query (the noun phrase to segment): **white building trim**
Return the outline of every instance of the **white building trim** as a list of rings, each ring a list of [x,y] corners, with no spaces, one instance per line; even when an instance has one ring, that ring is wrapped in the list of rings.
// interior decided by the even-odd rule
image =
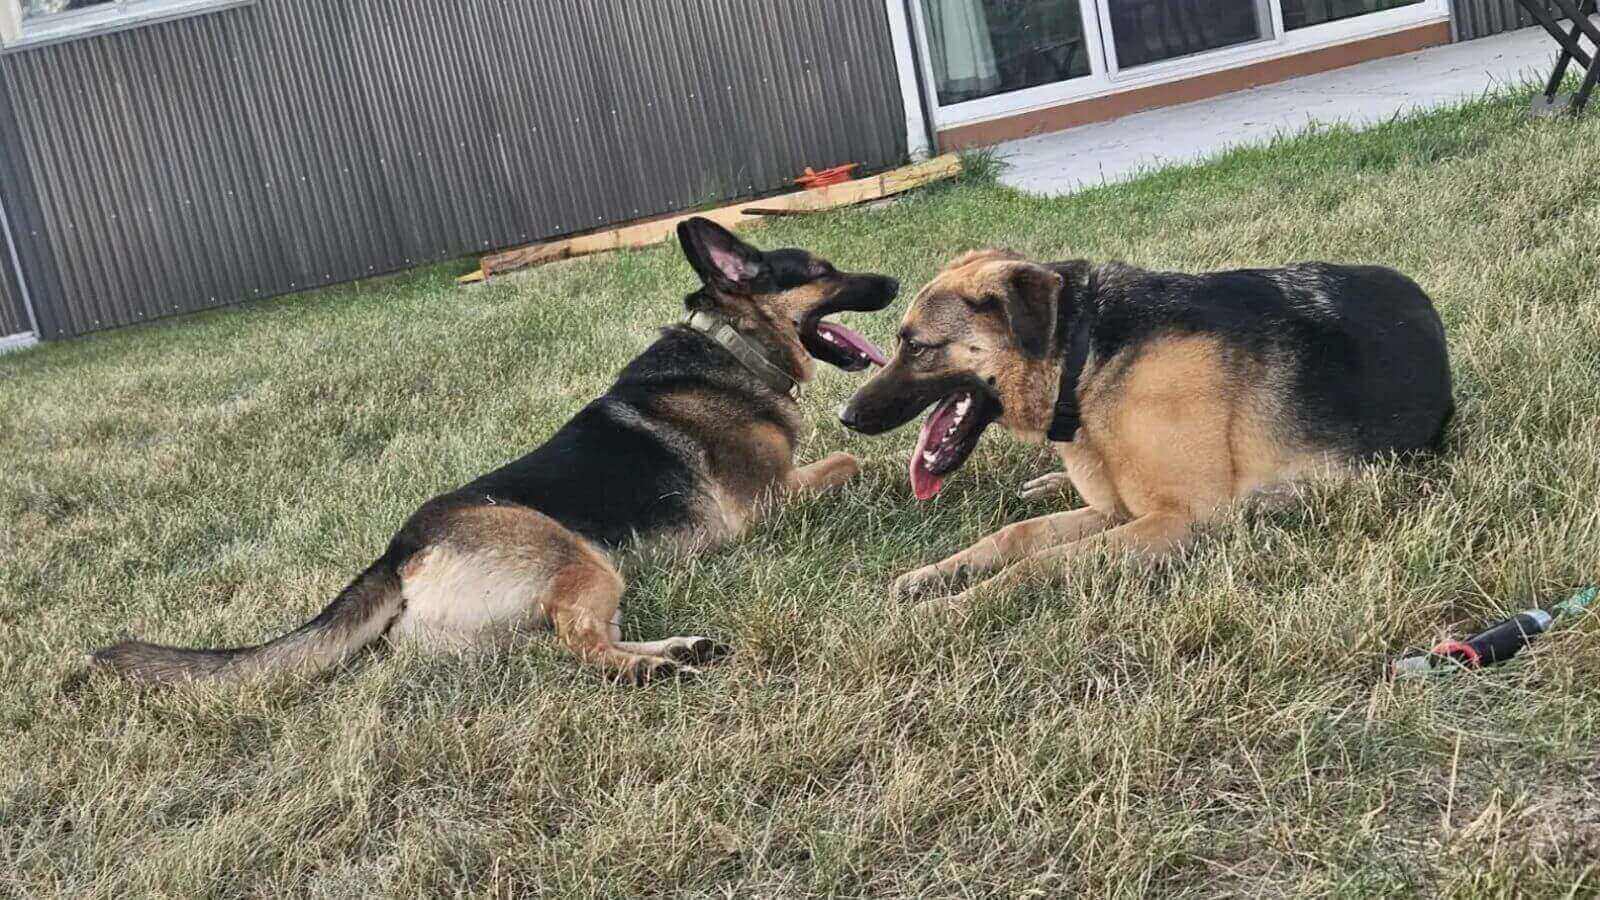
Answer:
[[[19,39],[21,34],[21,17],[20,4],[15,0],[0,0],[0,46],[13,43]]]
[[[921,86],[922,74],[919,70],[918,57],[913,40],[913,24],[908,17],[908,0],[885,0],[905,114],[908,152],[913,159],[926,159],[936,152],[931,142],[927,110]]]
[[[38,344],[37,336],[29,332],[0,338],[0,354],[18,351],[32,347]]]
[[[117,0],[85,9],[53,14],[23,24],[20,0],[0,0],[0,50],[18,50],[108,34],[132,28],[253,4],[258,0]]]

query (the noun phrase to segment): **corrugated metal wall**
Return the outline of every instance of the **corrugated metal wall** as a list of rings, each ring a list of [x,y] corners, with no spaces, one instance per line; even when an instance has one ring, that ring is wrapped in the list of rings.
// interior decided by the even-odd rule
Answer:
[[[15,277],[11,263],[2,238],[0,238],[0,338],[33,331],[22,303],[19,287]]]
[[[4,208],[0,206],[0,339],[34,331],[23,300],[21,285],[14,267],[10,250],[8,222]]]
[[[904,119],[884,3],[866,0],[353,0],[338,3],[265,0],[257,5],[0,57],[0,149],[20,170],[4,182],[44,338],[63,336],[356,278],[781,187],[805,167],[855,162],[878,169],[905,157]]]
[[[38,212],[31,200],[33,187],[28,172],[20,159],[13,133],[8,128],[13,119],[9,96],[0,83],[0,202],[8,216],[12,234],[17,242],[17,251],[26,261],[39,262],[35,248],[39,243],[34,222]],[[0,338],[30,330],[26,313],[21,304],[20,287],[4,235],[0,232]]]
[[[1457,39],[1467,40],[1513,30],[1536,24],[1535,20],[1522,7],[1516,0],[1453,0]]]

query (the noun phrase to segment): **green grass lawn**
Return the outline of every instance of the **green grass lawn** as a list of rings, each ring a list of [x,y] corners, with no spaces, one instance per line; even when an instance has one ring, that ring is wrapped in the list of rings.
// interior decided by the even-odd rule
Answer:
[[[593,258],[462,291],[445,268],[51,346],[0,360],[0,893],[36,895],[679,894],[719,896],[876,895],[1589,895],[1600,889],[1600,622],[1550,636],[1513,667],[1447,683],[1388,685],[1378,675],[1388,656],[1600,579],[1600,178],[1592,161],[1600,120],[1526,122],[1519,101],[1494,100],[1362,132],[1325,131],[1061,200],[1030,199],[977,179],[927,190],[886,208],[783,221],[751,235],[760,245],[803,244],[845,267],[890,272],[909,287],[892,314],[849,319],[886,345],[909,295],[959,251],[999,243],[1045,259],[1079,256],[1190,270],[1322,259],[1395,265],[1436,297],[1450,334],[1461,410],[1446,455],[1414,466],[1376,465],[1345,484],[1318,484],[1292,509],[1240,514],[1212,528],[1183,561],[1146,573],[1107,558],[1086,560],[1065,578],[993,601],[961,626],[916,630],[885,601],[891,577],[956,550],[1003,524],[1056,506],[1015,500],[1018,484],[1051,468],[1047,454],[994,433],[934,504],[912,501],[903,465],[914,435],[861,439],[832,420],[858,379],[829,370],[806,396],[805,461],[844,448],[864,458],[864,478],[842,493],[790,506],[734,547],[630,572],[628,636],[711,633],[738,652],[703,678],[639,689],[605,687],[547,637],[510,653],[457,657],[384,650],[324,680],[143,693],[105,681],[72,695],[57,690],[86,650],[125,635],[198,646],[253,643],[306,620],[374,556],[417,503],[536,446],[679,314],[693,276],[673,247]]]

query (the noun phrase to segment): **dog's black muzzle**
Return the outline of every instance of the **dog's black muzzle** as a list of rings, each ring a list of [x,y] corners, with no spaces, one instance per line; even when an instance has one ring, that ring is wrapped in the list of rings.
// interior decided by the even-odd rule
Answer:
[[[872,274],[842,274],[837,276],[843,284],[825,302],[810,310],[799,324],[799,335],[803,346],[813,357],[847,371],[859,371],[867,368],[874,359],[882,360],[881,352],[872,346],[870,355],[864,352],[868,348],[864,346],[848,349],[833,345],[818,334],[819,326],[826,317],[841,312],[877,312],[887,307],[898,296],[899,284],[895,278]],[[852,340],[860,339],[858,335],[853,335]]]
[[[812,314],[819,317],[839,312],[877,312],[886,308],[898,295],[900,286],[897,279],[883,275],[846,273],[839,276],[844,282],[844,286]]]
[[[897,357],[891,365],[867,382],[840,411],[839,418],[845,427],[869,436],[882,434],[902,426],[939,401],[959,391],[968,391],[984,400],[991,419],[999,416],[1002,406],[992,388],[974,375],[960,374],[923,378],[907,372],[903,360]]]

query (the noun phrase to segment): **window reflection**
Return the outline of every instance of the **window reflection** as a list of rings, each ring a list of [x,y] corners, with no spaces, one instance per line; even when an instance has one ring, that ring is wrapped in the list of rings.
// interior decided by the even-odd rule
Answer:
[[[1419,4],[1423,0],[1283,0],[1284,30],[1292,30],[1395,8]]]
[[[1090,70],[1078,0],[921,0],[930,61],[941,106],[1085,76]]]
[[[1270,30],[1270,16],[1263,0],[1106,0],[1119,67],[1127,68],[1254,41],[1267,36]]]

